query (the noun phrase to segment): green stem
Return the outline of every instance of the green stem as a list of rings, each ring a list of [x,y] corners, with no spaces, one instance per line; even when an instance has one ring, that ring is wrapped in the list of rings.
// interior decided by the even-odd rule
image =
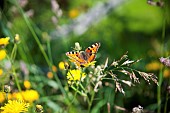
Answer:
[[[17,44],[14,44],[14,45],[10,58],[12,65],[13,65],[16,55],[17,49]]]
[[[92,93],[91,98],[88,104],[88,113],[90,113],[91,107],[94,99],[95,93],[93,90]]]
[[[15,71],[14,62],[16,56],[17,50],[17,44],[14,44],[14,45],[10,58],[8,57],[9,58],[12,65],[12,73],[14,77],[18,90],[21,92],[21,88],[19,84],[19,81],[17,75]]]
[[[75,87],[71,86],[71,88],[81,95],[86,97],[87,95],[86,94],[81,92],[77,89]]]
[[[48,55],[51,62],[53,64],[52,56],[51,49],[50,39],[47,39],[47,45]]]
[[[158,109],[157,113],[161,113],[161,92],[162,78],[163,74],[162,73],[163,69],[161,67],[159,75],[159,81],[158,82],[159,86],[157,86],[157,99]]]
[[[166,92],[166,97],[164,109],[164,113],[167,113],[167,107],[169,96],[169,91]],[[170,78],[168,81],[168,87],[170,83]]]
[[[80,82],[79,84],[80,86],[83,90],[84,91],[86,91],[84,87]]]
[[[163,79],[163,68],[160,69],[158,84],[160,85],[158,86],[157,87],[157,102],[158,108],[157,113],[161,113],[161,87]],[[164,52],[164,45],[165,33],[166,21],[166,17],[163,21],[162,34],[162,39],[161,52],[161,56],[163,56]],[[165,15],[164,16],[165,18]]]
[[[15,69],[13,69],[13,73],[16,84],[19,91],[20,93],[22,91],[20,86],[18,78],[16,74]]]
[[[76,97],[78,92],[76,90],[73,97],[73,98],[70,103],[68,107],[68,112],[73,103]],[[78,84],[76,89],[79,89],[79,85]]]
[[[74,101],[76,97],[77,93],[77,91],[76,91],[72,100],[70,104],[71,107],[71,105]],[[79,87],[80,86],[77,86],[77,90]]]

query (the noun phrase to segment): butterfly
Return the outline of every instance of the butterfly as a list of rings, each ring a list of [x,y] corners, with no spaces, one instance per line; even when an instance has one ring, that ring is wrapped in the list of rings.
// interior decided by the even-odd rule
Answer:
[[[70,59],[70,61],[75,63],[77,65],[75,66],[82,67],[86,67],[90,65],[88,64],[92,64],[90,63],[94,62],[96,55],[97,52],[100,46],[100,43],[96,43],[94,44],[89,47],[84,50],[86,51],[71,51],[66,53],[66,57],[67,55]]]

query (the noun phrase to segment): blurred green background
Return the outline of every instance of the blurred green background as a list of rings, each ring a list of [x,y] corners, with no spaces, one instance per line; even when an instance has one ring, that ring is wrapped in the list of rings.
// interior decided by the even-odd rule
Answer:
[[[15,34],[20,34],[21,42],[18,49],[17,60],[22,60],[29,64],[34,64],[43,69],[47,67],[47,64],[33,36],[34,34],[30,29],[27,22],[24,18],[24,15],[28,16],[28,19],[35,33],[43,45],[43,47],[47,52],[47,40],[50,39],[52,57],[54,64],[58,67],[58,62],[67,60],[65,53],[72,50],[74,47],[75,42],[79,42],[83,51],[87,47],[96,42],[100,42],[101,46],[97,55],[97,64],[103,64],[108,56],[110,62],[119,58],[127,51],[130,58],[135,60],[138,59],[142,59],[139,63],[135,65],[137,69],[149,72],[154,72],[158,77],[159,69],[147,69],[146,65],[157,60],[159,63],[159,59],[162,55],[166,57],[170,55],[170,34],[168,1],[164,1],[164,7],[149,5],[146,0],[130,0],[126,1],[112,0],[66,0],[38,0],[34,1],[28,0],[18,0],[19,4],[19,8],[15,6],[15,1],[11,0],[1,0],[0,32],[0,36],[3,37],[9,36],[14,39]],[[115,103],[118,105],[130,110],[134,107],[140,105],[151,110],[156,111],[157,95],[157,87],[155,83],[148,85],[147,82],[141,79],[141,83],[133,87],[125,87],[126,96],[116,92]],[[166,88],[170,74],[170,71],[168,77],[164,78],[162,89],[162,98],[165,102]],[[84,31],[80,28],[88,21],[92,22],[89,25],[84,27]],[[108,3],[115,3],[115,5],[108,9],[109,5]],[[106,89],[102,92],[106,92],[106,98],[110,89]],[[88,18],[87,14],[91,11],[93,11],[92,15]],[[97,18],[93,17],[96,13],[100,16]],[[107,11],[103,16],[102,11]],[[97,5],[100,9],[95,10]],[[81,27],[74,29],[78,25]],[[12,49],[12,45],[7,48]],[[100,112],[104,112],[104,110]]]

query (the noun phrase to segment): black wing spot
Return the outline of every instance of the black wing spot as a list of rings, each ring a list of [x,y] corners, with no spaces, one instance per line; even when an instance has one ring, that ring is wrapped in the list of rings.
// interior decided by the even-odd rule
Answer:
[[[80,65],[80,67],[86,67],[84,65]]]

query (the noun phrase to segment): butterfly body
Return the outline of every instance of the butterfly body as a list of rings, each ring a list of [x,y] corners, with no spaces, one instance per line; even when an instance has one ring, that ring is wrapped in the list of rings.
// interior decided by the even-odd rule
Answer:
[[[67,52],[66,54],[70,59],[70,60],[76,64],[77,66],[82,67],[88,64],[88,63],[92,63],[90,62],[94,61],[95,57],[96,57],[96,53],[97,53],[99,46],[100,48],[100,43],[96,43],[86,49],[87,50],[83,51],[78,52],[80,51],[75,51]]]

